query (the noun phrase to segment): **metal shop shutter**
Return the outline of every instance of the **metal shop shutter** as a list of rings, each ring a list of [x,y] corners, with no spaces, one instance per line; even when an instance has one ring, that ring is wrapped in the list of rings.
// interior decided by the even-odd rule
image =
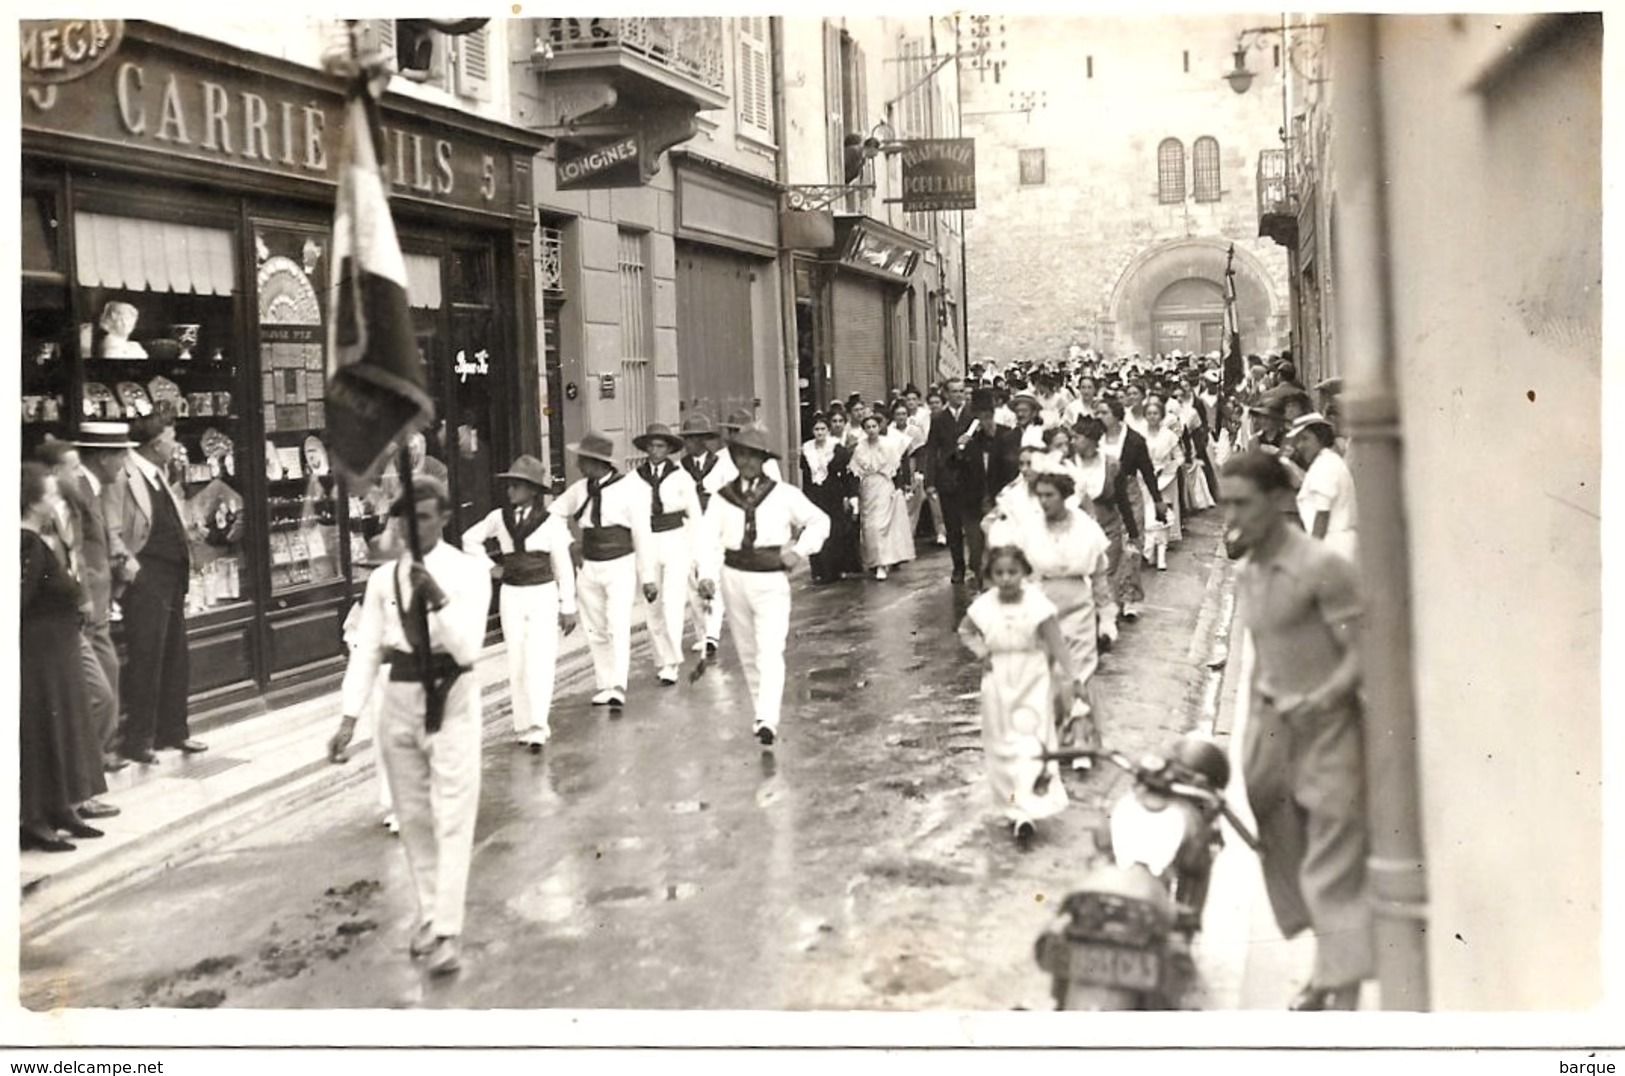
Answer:
[[[859,393],[866,402],[885,399],[889,388],[888,380],[886,339],[888,326],[885,293],[881,286],[837,277],[833,286],[834,372],[834,397],[843,401],[853,392]]]
[[[683,415],[697,408],[718,424],[735,410],[753,410],[756,396],[751,290],[752,260],[682,242],[676,246],[676,280],[679,377]]]

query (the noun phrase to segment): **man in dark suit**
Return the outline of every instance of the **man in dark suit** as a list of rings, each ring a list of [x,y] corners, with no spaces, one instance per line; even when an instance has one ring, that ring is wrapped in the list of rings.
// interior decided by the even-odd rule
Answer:
[[[138,568],[122,602],[129,653],[122,675],[127,714],[121,750],[124,757],[147,765],[158,761],[153,749],[178,749],[188,754],[206,751],[206,745],[190,737],[188,718],[189,666],[185,617],[191,565],[190,541],[181,503],[165,472],[175,444],[173,414],[163,411],[131,422],[131,439],[141,446],[128,454],[120,480],[106,504],[110,538],[123,543]]]
[[[966,581],[967,553],[971,571],[980,571],[984,537],[979,524],[990,500],[990,479],[997,478],[1001,469],[995,462],[989,475],[994,431],[992,394],[980,389],[967,401],[965,383],[957,378],[948,384],[948,406],[934,418],[928,441],[928,489],[939,493],[944,510],[949,550],[953,565],[952,583],[958,584]]]

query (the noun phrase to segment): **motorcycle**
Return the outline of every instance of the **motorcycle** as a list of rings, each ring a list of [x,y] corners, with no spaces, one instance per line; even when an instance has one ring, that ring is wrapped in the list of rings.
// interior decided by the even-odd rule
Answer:
[[[1066,897],[1053,924],[1038,938],[1034,952],[1039,966],[1051,974],[1057,1007],[1064,1010],[1176,1010],[1195,976],[1190,943],[1201,928],[1214,860],[1223,846],[1221,816],[1255,852],[1260,844],[1224,801],[1231,768],[1225,753],[1209,740],[1187,735],[1164,754],[1147,754],[1135,761],[1115,751],[1072,748],[1043,753],[1046,761],[1066,762],[1081,758],[1109,762],[1133,776],[1133,786],[1113,804],[1105,832],[1096,835],[1099,852],[1076,891]]]

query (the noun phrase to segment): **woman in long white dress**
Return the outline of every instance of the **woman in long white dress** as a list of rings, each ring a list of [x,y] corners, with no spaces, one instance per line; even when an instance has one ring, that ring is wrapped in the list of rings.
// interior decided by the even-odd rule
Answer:
[[[849,469],[859,480],[862,561],[865,570],[874,570],[876,580],[885,580],[890,568],[913,559],[914,551],[905,494],[895,486],[895,480],[903,461],[897,445],[882,437],[882,420],[871,412],[862,421],[863,438],[854,449]]]
[[[1159,570],[1166,570],[1167,546],[1182,539],[1177,491],[1173,488],[1179,477],[1183,458],[1177,431],[1166,423],[1164,405],[1160,399],[1154,396],[1145,403],[1147,430],[1145,437],[1162,499],[1167,506],[1167,523],[1158,523],[1153,512],[1148,512],[1146,519],[1146,560],[1154,563]]]
[[[1055,764],[1042,762],[1040,754],[1060,746],[1054,704],[1057,680],[1079,693],[1079,681],[1057,619],[1057,608],[1027,579],[1032,569],[1024,553],[1015,546],[994,546],[987,556],[984,581],[991,585],[970,606],[958,629],[964,645],[984,661],[981,694],[983,747],[990,790],[1019,842],[1035,835],[1035,821],[1062,813],[1069,801]]]
[[[1077,494],[1072,476],[1042,469],[1035,471],[1031,484],[1042,513],[1037,525],[1028,528],[1017,541],[1032,566],[1035,580],[1056,609],[1059,624],[1071,658],[1076,689],[1057,693],[1057,704],[1071,727],[1068,732],[1084,747],[1100,746],[1099,716],[1089,686],[1098,665],[1100,639],[1115,640],[1117,633],[1117,609],[1110,570],[1109,541],[1099,525],[1085,512],[1067,502]]]

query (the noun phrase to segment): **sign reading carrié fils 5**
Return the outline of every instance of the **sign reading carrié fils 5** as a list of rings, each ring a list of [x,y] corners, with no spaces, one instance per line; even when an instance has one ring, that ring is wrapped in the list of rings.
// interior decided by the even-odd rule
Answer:
[[[335,181],[344,98],[334,82],[313,71],[277,77],[232,63],[227,57],[188,52],[146,37],[142,25],[90,20],[36,20],[23,26],[22,54],[25,89],[22,116],[25,153],[36,132],[107,154],[135,150],[246,172],[331,184]],[[529,192],[517,191],[511,149],[479,136],[391,106],[387,98],[383,112],[383,164],[395,196],[509,216],[529,200]]]

